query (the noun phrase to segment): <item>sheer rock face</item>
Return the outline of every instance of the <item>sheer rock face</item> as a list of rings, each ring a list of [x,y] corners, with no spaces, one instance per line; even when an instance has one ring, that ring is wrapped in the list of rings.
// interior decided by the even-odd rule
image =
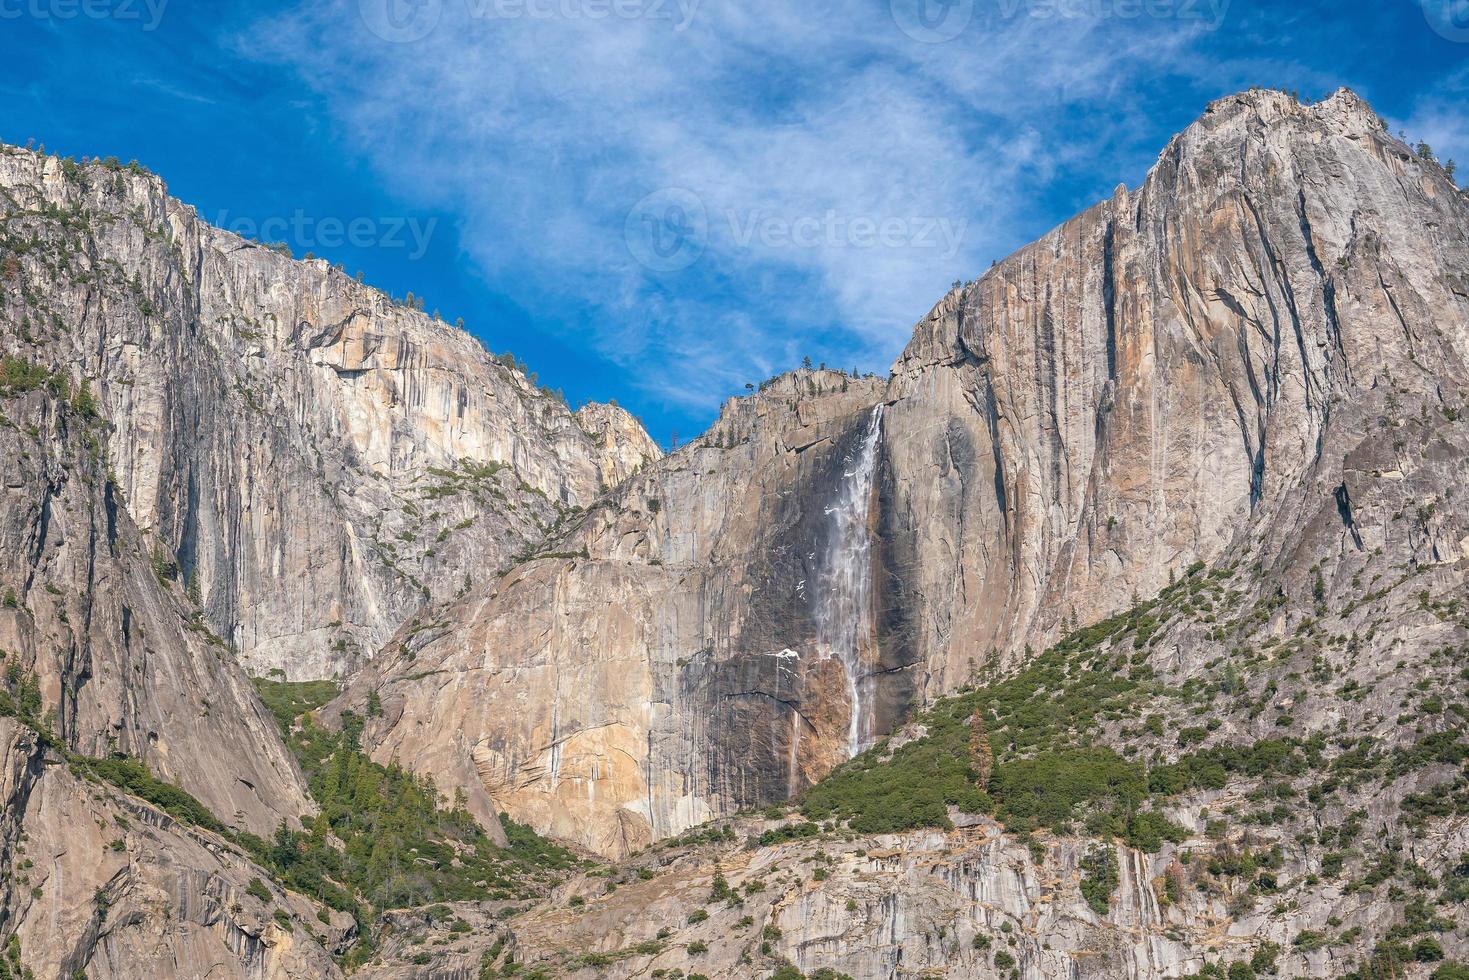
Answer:
[[[20,325],[4,349],[91,380],[111,427],[106,449],[126,509],[179,564],[201,600],[209,622],[250,667],[305,678],[341,673],[375,651],[424,601],[449,599],[485,567],[501,569],[536,543],[565,508],[585,505],[658,451],[634,420],[614,408],[592,407],[589,436],[562,403],[490,356],[467,334],[393,302],[319,260],[299,262],[200,222],[192,209],[168,197],[160,180],[94,165],[70,169],[58,160],[7,147],[0,159],[0,200],[12,244],[36,238],[7,270],[7,320]]]
[[[82,975],[100,980],[194,980],[201,977],[313,980],[341,976],[324,943],[340,944],[355,926],[349,915],[327,911],[319,919],[318,908],[298,895],[267,886],[272,899],[265,903],[250,892],[252,881],[267,882],[270,878],[217,835],[186,828],[149,806],[82,779],[38,742],[34,731],[0,717],[0,855],[9,874],[0,883],[0,927],[20,941],[21,963],[39,978]]]
[[[594,441],[560,403],[484,353],[467,335],[390,303],[320,262],[300,263],[202,224],[149,176],[0,147],[0,354],[8,361],[0,411],[0,686],[34,728],[48,728],[64,749],[95,757],[124,752],[193,794],[225,823],[263,836],[313,810],[300,772],[241,666],[316,677],[354,664],[432,595],[452,597],[473,570],[508,565],[564,516],[657,449],[620,409],[599,413]],[[128,804],[81,780],[3,717],[10,769],[0,830],[0,933],[20,935],[36,975],[111,977],[330,977],[336,967],[299,921],[292,931],[273,919],[271,905],[239,898],[251,877],[269,877],[216,838],[183,830],[150,809],[114,819]],[[314,909],[292,896],[277,904],[323,934]],[[35,371],[12,384],[12,367]]]
[[[8,461],[0,492],[0,656],[5,688],[16,690],[21,679],[34,678],[38,703],[30,709],[72,750],[96,757],[122,752],[144,761],[153,771],[189,790],[224,821],[264,835],[312,810],[300,772],[246,676],[220,641],[202,626],[178,583],[159,579],[151,540],[137,529],[96,450],[107,433],[103,421],[82,414],[45,390],[0,402],[6,424],[0,426],[0,457]]]
[[[1464,384],[1469,342],[1469,272],[1465,200],[1437,166],[1414,158],[1361,100],[1345,91],[1313,107],[1279,93],[1253,93],[1222,100],[1168,146],[1140,190],[1118,192],[943,300],[922,323],[894,370],[888,431],[900,500],[919,541],[911,594],[932,693],[963,683],[972,657],[1053,636],[1066,620],[1088,623],[1153,593],[1194,560],[1212,560],[1248,534],[1267,533],[1274,547],[1286,547],[1300,529],[1288,504],[1303,485],[1329,496],[1328,470],[1345,448],[1329,427],[1333,416],[1383,385],[1449,396]]]
[[[859,703],[862,733],[882,734],[920,701],[961,687],[976,666],[1124,608],[1197,561],[1214,561],[1256,539],[1271,556],[1289,557],[1319,513],[1335,510],[1343,457],[1356,443],[1373,393],[1391,388],[1445,407],[1464,388],[1469,347],[1469,257],[1465,200],[1436,165],[1415,158],[1358,98],[1345,91],[1313,107],[1267,91],[1222,100],[1168,146],[1142,187],[1097,205],[948,296],[920,323],[886,387],[801,371],[731,405],[707,436],[644,472],[570,528],[554,549],[565,557],[522,567],[437,613],[432,629],[404,632],[343,698],[347,706],[377,689],[388,711],[367,730],[379,758],[397,757],[544,831],[616,855],[710,817],[799,791],[848,754],[852,704]],[[883,405],[866,525],[872,537],[857,649],[859,689],[822,635],[820,602],[830,594],[831,515],[876,405]]]
[[[441,787],[463,788],[481,816],[500,808],[546,832],[618,855],[719,814],[798,791],[845,757],[851,721],[848,671],[822,640],[822,602],[835,591],[827,577],[836,540],[830,513],[866,444],[881,383],[828,372],[801,372],[778,380],[758,395],[730,403],[712,431],[692,446],[635,476],[570,527],[551,556],[517,568],[403,634],[355,681],[342,706],[377,688],[385,714],[368,721],[367,739],[380,759],[396,758],[433,774]],[[874,732],[905,715],[913,687],[902,650],[867,640],[859,650],[867,672],[886,671],[866,695],[868,730]],[[872,610],[852,610],[853,616],[875,620]]]

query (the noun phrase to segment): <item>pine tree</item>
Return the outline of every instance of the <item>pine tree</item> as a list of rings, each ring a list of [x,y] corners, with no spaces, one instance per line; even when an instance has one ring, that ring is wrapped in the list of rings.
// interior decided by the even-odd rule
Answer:
[[[970,755],[976,774],[976,783],[982,791],[987,791],[993,771],[993,754],[987,730],[982,717],[983,709],[977,709],[971,719]]]

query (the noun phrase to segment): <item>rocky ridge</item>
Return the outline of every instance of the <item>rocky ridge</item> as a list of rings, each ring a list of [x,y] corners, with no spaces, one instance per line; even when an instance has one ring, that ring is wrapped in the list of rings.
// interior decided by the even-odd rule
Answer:
[[[357,923],[313,897],[285,891],[254,846],[316,820],[317,806],[244,668],[308,678],[351,667],[436,592],[450,597],[485,560],[505,567],[538,548],[550,529],[659,451],[625,411],[590,405],[581,422],[507,357],[492,358],[465,334],[364,287],[320,261],[301,262],[203,224],[141,168],[101,160],[83,164],[5,146],[0,153],[0,455],[6,460],[0,528],[0,713],[10,762],[0,834],[0,932],[17,946],[4,969],[47,976],[322,976],[336,973],[334,956],[362,943]],[[195,818],[190,823],[157,809],[159,801]],[[487,847],[505,837],[491,819]]]

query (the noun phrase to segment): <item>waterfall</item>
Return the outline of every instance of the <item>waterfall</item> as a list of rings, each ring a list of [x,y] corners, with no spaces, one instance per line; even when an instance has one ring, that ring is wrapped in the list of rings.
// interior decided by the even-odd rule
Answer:
[[[856,755],[865,748],[867,739],[865,701],[869,682],[861,654],[873,645],[871,552],[872,536],[869,522],[884,407],[880,402],[872,411],[863,440],[857,448],[842,461],[843,476],[834,502],[824,510],[830,522],[825,561],[820,571],[815,613],[816,637],[821,657],[839,659],[846,675],[851,715],[847,740],[848,757]]]

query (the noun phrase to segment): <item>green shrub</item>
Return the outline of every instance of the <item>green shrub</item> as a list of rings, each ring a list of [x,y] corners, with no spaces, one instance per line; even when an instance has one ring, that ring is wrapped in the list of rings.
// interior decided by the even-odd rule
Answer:
[[[758,845],[763,847],[818,836],[820,832],[820,828],[818,824],[807,821],[803,821],[784,825],[766,831],[760,835],[757,841]]]
[[[262,701],[270,711],[284,735],[289,735],[295,719],[305,712],[314,710],[324,705],[338,694],[339,686],[332,681],[287,682],[258,678],[251,679]]]
[[[1416,942],[1412,949],[1413,959],[1419,962],[1437,962],[1443,960],[1445,953],[1439,941],[1431,937],[1424,937]]]
[[[1115,851],[1109,847],[1092,850],[1081,862],[1083,874],[1080,885],[1080,890],[1089,907],[1098,915],[1105,916],[1110,910],[1110,897],[1120,883],[1119,869]]]
[[[67,390],[67,381],[64,375],[33,363],[9,356],[0,359],[0,398],[13,398],[25,393],[44,388],[56,397],[65,397]]]
[[[105,781],[152,804],[184,822],[213,831],[224,831],[224,826],[207,807],[186,791],[151,774],[146,765],[135,759],[119,756],[97,759],[75,756],[72,760],[73,768],[81,774]]]
[[[1147,776],[1142,766],[1127,762],[1109,748],[1086,748],[1066,750],[1015,761],[1000,767],[993,782],[993,795],[999,803],[998,814],[1012,830],[1024,831],[1043,826],[1060,827],[1075,818],[1081,805],[1108,802],[1118,804],[1124,809],[1133,809],[1147,795]]]

